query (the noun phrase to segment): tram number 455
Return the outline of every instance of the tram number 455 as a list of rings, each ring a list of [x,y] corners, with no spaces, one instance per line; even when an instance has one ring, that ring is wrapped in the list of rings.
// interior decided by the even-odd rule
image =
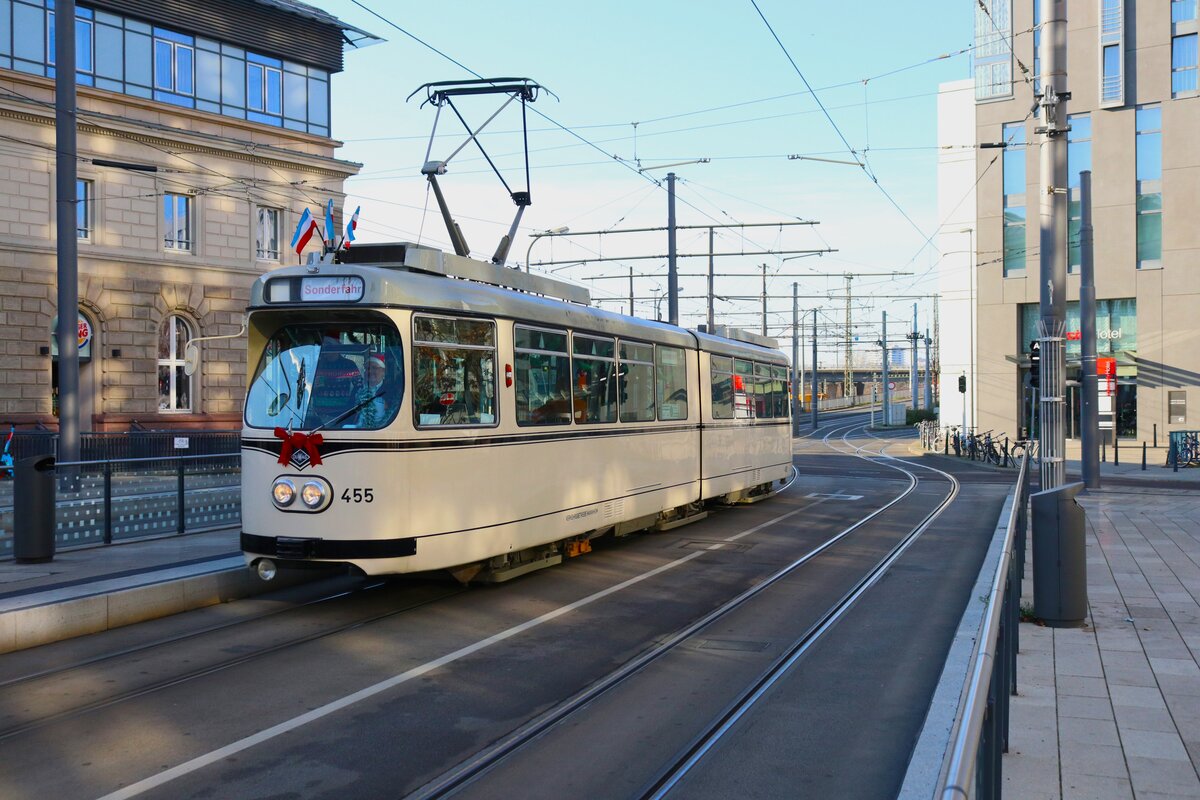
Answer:
[[[342,501],[349,503],[373,503],[373,488],[348,488],[343,491],[341,497]]]

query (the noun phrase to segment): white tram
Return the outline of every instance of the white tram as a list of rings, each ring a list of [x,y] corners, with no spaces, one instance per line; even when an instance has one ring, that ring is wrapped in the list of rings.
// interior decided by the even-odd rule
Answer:
[[[588,305],[586,289],[411,244],[360,245],[317,263],[274,270],[256,280],[250,300],[248,358],[251,372],[242,435],[242,546],[248,563],[267,578],[277,569],[341,562],[369,575],[448,570],[460,580],[502,580],[589,550],[592,537],[677,525],[701,517],[705,501],[739,502],[767,494],[791,472],[788,365],[772,341],[741,333],[742,341],[607,312]]]

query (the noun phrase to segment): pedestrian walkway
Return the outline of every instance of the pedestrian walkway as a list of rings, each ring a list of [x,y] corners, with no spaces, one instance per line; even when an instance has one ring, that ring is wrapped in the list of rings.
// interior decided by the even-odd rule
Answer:
[[[1200,492],[1190,489],[1108,486],[1079,498],[1088,515],[1087,558],[1089,614],[1085,627],[1055,629],[1022,623],[1017,669],[1018,693],[1012,703],[1009,751],[1003,760],[1004,797],[1030,800],[1200,797],[1200,510]],[[1028,560],[1023,597],[1032,598],[1032,559]]]
[[[313,575],[282,576],[268,584],[246,569],[239,548],[239,528],[227,529],[60,552],[50,562],[38,564],[18,564],[12,561],[0,561],[0,654],[72,637],[96,632],[280,588]]]

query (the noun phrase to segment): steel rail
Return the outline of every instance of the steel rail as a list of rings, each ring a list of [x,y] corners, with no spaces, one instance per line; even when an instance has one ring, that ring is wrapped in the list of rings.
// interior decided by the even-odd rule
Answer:
[[[836,603],[769,668],[729,706],[682,754],[676,761],[644,790],[640,797],[655,800],[665,797],[766,694],[854,605],[868,591],[886,574],[891,567],[948,507],[958,495],[959,483],[951,474],[923,465],[909,464],[939,473],[951,481],[951,491],[866,575]],[[875,462],[907,474],[915,487],[916,475],[901,467],[881,462]],[[886,454],[886,445],[878,452],[882,458],[908,463]],[[862,454],[863,448],[856,448],[856,456],[869,460],[874,460]],[[845,443],[853,447],[846,439],[849,432],[841,437]]]
[[[700,631],[748,602],[904,499],[916,489],[919,480],[911,473],[909,485],[893,499],[740,594],[683,628],[655,647],[632,660],[587,688],[528,722],[491,746],[420,787],[405,797],[423,800],[446,797],[481,776],[503,760],[563,722],[608,692],[678,647]],[[824,443],[838,430],[851,430],[864,427],[863,422],[836,426],[825,435]]]

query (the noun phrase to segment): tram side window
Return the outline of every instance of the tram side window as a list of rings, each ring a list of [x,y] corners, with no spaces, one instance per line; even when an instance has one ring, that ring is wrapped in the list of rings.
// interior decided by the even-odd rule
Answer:
[[[688,414],[685,351],[679,348],[658,346],[656,351],[657,369],[657,395],[660,420],[685,420]]]
[[[754,363],[754,417],[759,418],[768,418],[773,416],[773,390],[769,365]]]
[[[413,353],[414,372],[413,395],[415,420],[418,427],[451,426],[494,426],[497,420],[495,376],[496,351],[494,322],[474,319],[416,316],[414,320]]]
[[[735,359],[733,384],[734,390],[734,417],[740,419],[749,419],[754,417],[754,403],[755,383],[753,363],[746,360]]]
[[[566,332],[521,326],[514,326],[516,411],[518,426],[570,424],[572,419],[571,408],[571,371]]]
[[[622,341],[619,350],[619,418],[621,422],[654,421],[656,417],[654,390],[654,345]]]
[[[573,375],[574,419],[576,423],[612,423],[617,421],[617,383],[614,339],[575,334],[572,338],[573,348]]]
[[[712,388],[712,415],[714,419],[734,419],[733,366],[732,359],[718,356],[711,356],[710,361],[711,384]]]
[[[789,417],[789,390],[788,369],[780,366],[771,366],[772,375],[774,406],[774,412],[772,416],[785,419]]]

